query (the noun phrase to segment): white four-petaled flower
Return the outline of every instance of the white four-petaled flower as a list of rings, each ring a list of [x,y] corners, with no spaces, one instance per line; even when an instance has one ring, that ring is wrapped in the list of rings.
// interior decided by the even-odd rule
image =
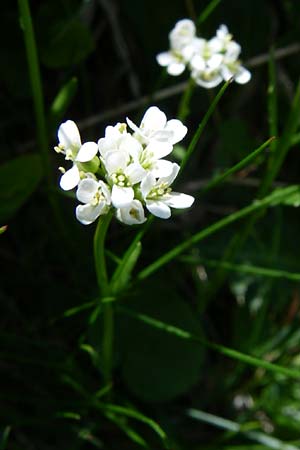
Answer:
[[[80,163],[85,163],[91,161],[97,155],[98,147],[96,143],[92,142],[86,142],[82,146],[79,131],[76,125],[73,121],[69,120],[60,125],[58,132],[59,145],[54,149],[59,153],[63,153],[66,160],[71,160],[73,163],[72,167],[68,170],[64,172],[60,180],[60,185],[63,190],[70,190],[76,187],[80,180]]]

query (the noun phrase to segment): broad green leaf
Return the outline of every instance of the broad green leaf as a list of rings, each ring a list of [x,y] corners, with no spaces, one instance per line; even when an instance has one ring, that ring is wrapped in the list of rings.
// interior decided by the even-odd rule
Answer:
[[[123,378],[131,391],[140,398],[146,401],[152,402],[167,401],[184,393],[192,387],[198,380],[201,372],[203,356],[203,347],[198,343],[186,340],[179,340],[174,336],[163,331],[149,326],[143,322],[139,322],[128,317],[120,319],[120,343],[124,361],[122,369]],[[175,288],[171,290],[164,286],[162,279],[158,279],[144,285],[142,290],[137,298],[131,298],[128,303],[132,311],[137,310],[150,315],[155,318],[172,324],[194,333],[200,333],[199,325],[188,305],[176,294]]]
[[[29,154],[27,155],[21,156],[9,161],[1,166],[0,167],[0,221],[6,221],[12,217],[17,211],[27,200],[37,187],[42,178],[42,168],[40,156],[36,154]]]

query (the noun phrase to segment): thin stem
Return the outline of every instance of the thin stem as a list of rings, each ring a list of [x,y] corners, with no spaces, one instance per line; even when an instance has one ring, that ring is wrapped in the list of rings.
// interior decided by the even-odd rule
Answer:
[[[284,190],[284,192],[274,193],[260,200],[257,200],[253,203],[240,210],[235,212],[195,234],[171,250],[167,252],[155,261],[142,270],[137,276],[138,281],[146,278],[155,272],[170,261],[174,259],[184,251],[202,240],[236,221],[241,219],[252,213],[267,207],[268,205],[273,204],[273,205],[280,202],[281,197],[283,198],[293,193],[298,191],[298,187],[292,186]]]
[[[105,250],[105,240],[107,232],[112,216],[112,212],[110,212],[106,215],[101,217],[98,221],[94,237],[94,258],[98,284],[102,302],[103,322],[102,352],[103,364],[103,370],[104,380],[106,384],[111,384],[112,372],[113,347],[114,335],[114,312],[112,302],[105,302],[105,298],[109,295],[109,285],[106,265]]]
[[[222,174],[214,178],[205,186],[201,192],[201,195],[205,193],[209,190],[215,187],[225,180],[225,179],[244,168],[245,167],[256,158],[259,154],[263,152],[268,145],[275,139],[275,137],[271,137],[264,143],[262,145],[247,156],[238,163],[232,167]]]
[[[190,110],[190,103],[192,95],[196,85],[194,80],[191,77],[185,89],[181,98],[178,112],[177,116],[179,120],[184,121],[189,116]]]
[[[51,183],[51,175],[50,164],[49,147],[45,115],[44,101],[41,78],[36,42],[28,0],[19,0],[19,8],[21,24],[23,31],[28,63],[28,67],[33,99],[35,113],[37,132],[37,139],[41,154],[44,170],[49,186]]]
[[[98,221],[97,226],[94,237],[94,257],[95,267],[99,289],[102,298],[108,295],[109,293],[108,277],[107,274],[105,252],[105,241],[107,230],[111,220],[112,216],[112,212],[110,212],[106,215],[102,216],[101,215]]]
[[[191,142],[188,147],[184,157],[181,163],[180,172],[181,174],[184,169],[187,163],[195,149],[198,142],[207,123],[209,119],[213,113],[218,103],[228,87],[232,80],[231,79],[224,84],[219,91],[210,106],[199,125],[195,133]]]

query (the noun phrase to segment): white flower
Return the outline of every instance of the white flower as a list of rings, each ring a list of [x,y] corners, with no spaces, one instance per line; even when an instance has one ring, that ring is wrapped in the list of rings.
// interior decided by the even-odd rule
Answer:
[[[225,59],[223,64],[221,68],[221,73],[224,80],[226,81],[233,77],[236,82],[240,84],[244,84],[248,82],[251,78],[251,74],[249,70],[242,66],[240,61],[239,60],[235,61],[228,61]]]
[[[73,161],[73,166],[63,174],[60,180],[60,185],[63,190],[70,190],[77,186],[80,180],[80,163],[85,163],[91,161],[96,155],[98,151],[98,147],[96,143],[92,142],[87,142],[82,145],[79,132],[75,122],[68,120],[60,125],[58,132],[59,145],[55,149],[58,153],[62,153],[65,155],[65,159]]]
[[[128,206],[134,198],[134,191],[133,186],[141,181],[145,175],[145,171],[138,161],[133,161],[132,154],[139,154],[142,150],[142,145],[132,136],[126,132],[126,124],[117,124],[117,127],[107,127],[105,137],[98,141],[102,164],[106,173],[106,178],[112,189],[111,201],[114,207],[119,208]],[[122,125],[121,130],[119,125]]]
[[[170,51],[163,52],[157,55],[156,59],[157,59],[158,64],[164,67],[167,67],[167,72],[171,75],[176,76],[181,74],[184,70],[191,57],[193,52],[193,48],[192,43],[195,37],[196,29],[195,25],[190,19],[184,19],[177,22],[175,26],[169,35],[170,47]]]
[[[128,118],[126,119],[129,126],[135,133],[135,136],[144,144],[148,144],[152,141],[160,143],[171,152],[173,145],[177,143],[183,139],[187,132],[187,127],[183,125],[181,121],[177,119],[172,119],[168,121],[166,115],[156,105],[148,108],[142,119],[140,126],[138,127]]]
[[[78,205],[76,209],[76,217],[82,224],[87,225],[95,221],[99,216],[107,213],[111,202],[111,196],[109,188],[103,181],[98,181],[93,178],[89,177],[84,179],[80,181],[77,191],[76,195],[78,200],[85,205]]]
[[[139,200],[134,199],[130,204],[125,207],[121,208],[118,208],[116,212],[116,216],[118,220],[124,223],[129,225],[140,224],[144,223],[147,219],[145,218],[144,211],[142,204]]]
[[[141,192],[147,208],[152,214],[163,219],[168,219],[171,215],[171,207],[173,208],[182,209],[190,207],[194,201],[194,197],[182,193],[172,192],[170,186],[178,174],[179,166],[175,163],[173,163],[173,172],[167,177],[163,177],[157,180],[151,172],[141,181]]]

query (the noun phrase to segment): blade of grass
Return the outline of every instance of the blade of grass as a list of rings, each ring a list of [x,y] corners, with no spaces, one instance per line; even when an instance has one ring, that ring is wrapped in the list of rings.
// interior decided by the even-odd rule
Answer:
[[[199,16],[197,20],[197,24],[199,25],[206,21],[207,19],[218,5],[220,4],[221,0],[211,0]]]
[[[240,273],[243,273],[272,278],[282,278],[287,279],[293,281],[300,281],[300,273],[295,273],[282,270],[262,267],[245,264],[232,263],[227,261],[219,260],[214,260],[208,259],[192,256],[184,256],[179,259],[185,262],[195,264],[202,264],[212,268],[216,268],[221,267],[227,270]]]
[[[110,412],[105,412],[105,416],[110,420],[116,424],[133,442],[139,445],[144,448],[149,448],[149,447],[145,440],[131,427],[126,423],[125,424],[123,418],[120,418],[114,414]]]
[[[39,64],[35,37],[29,4],[28,0],[18,0],[21,26],[23,30],[28,64],[29,75],[33,97],[34,106],[37,131],[37,136],[38,144],[41,152],[43,167],[50,188],[51,185],[51,169],[47,129],[45,116],[44,99],[42,87],[41,77]]]
[[[126,283],[129,279],[137,261],[140,251],[140,242],[143,236],[149,228],[154,219],[154,216],[150,216],[147,222],[135,236],[130,245],[123,256],[121,261],[115,271],[111,279],[110,285],[112,290],[112,292],[116,292],[126,285]]]
[[[224,83],[218,92],[203,118],[198,127],[188,147],[185,155],[181,163],[180,172],[181,174],[184,169],[187,163],[195,149],[198,142],[207,123],[209,119],[212,115],[215,110],[217,105],[228,87],[232,80],[231,79]]]
[[[299,450],[294,445],[288,444],[274,437],[259,431],[248,431],[244,429],[244,426],[236,422],[211,414],[205,412],[200,410],[192,409],[187,410],[187,415],[195,419],[209,424],[222,429],[236,433],[240,433],[249,439],[264,445],[268,448],[279,450]]]
[[[207,191],[215,187],[221,183],[227,178],[237,172],[249,165],[256,157],[260,154],[277,138],[271,136],[268,140],[242,160],[222,174],[212,179],[201,191],[201,195],[205,194]]]
[[[269,60],[269,74],[268,97],[268,112],[269,132],[271,136],[278,136],[278,121],[277,98],[276,74],[275,58],[274,57],[274,50],[275,49],[271,48]],[[273,152],[274,150],[275,152],[276,144],[275,142],[270,145]]]
[[[107,403],[102,403],[98,402],[95,406],[103,411],[105,411],[121,415],[127,417],[132,418],[143,423],[147,425],[161,438],[164,448],[169,449],[168,438],[164,430],[160,426],[160,425],[150,418],[137,411],[130,408],[119,405]]]
[[[137,279],[140,280],[145,279],[169,262],[174,259],[187,249],[192,246],[198,243],[202,240],[236,221],[241,219],[259,210],[269,206],[278,204],[289,196],[299,191],[299,186],[288,186],[290,187],[275,190],[274,192],[262,199],[254,201],[253,203],[235,212],[195,234],[172,249],[164,254],[137,274]]]
[[[293,144],[293,137],[296,133],[298,129],[300,121],[300,82],[299,80],[295,96],[292,103],[292,104],[288,119],[285,126],[282,134],[277,143],[276,147],[276,151],[272,153],[271,161],[261,185],[259,192],[259,196],[262,196],[266,194],[275,178],[276,178],[279,172],[289,150]]]
[[[116,310],[123,314],[124,314],[141,321],[151,326],[176,336],[182,339],[193,340],[217,352],[230,358],[254,367],[262,368],[268,371],[298,380],[300,379],[300,371],[296,369],[287,368],[274,363],[271,363],[262,359],[246,354],[225,346],[208,341],[199,336],[196,335],[178,327],[166,323],[144,314],[139,313],[124,307],[118,306]]]

